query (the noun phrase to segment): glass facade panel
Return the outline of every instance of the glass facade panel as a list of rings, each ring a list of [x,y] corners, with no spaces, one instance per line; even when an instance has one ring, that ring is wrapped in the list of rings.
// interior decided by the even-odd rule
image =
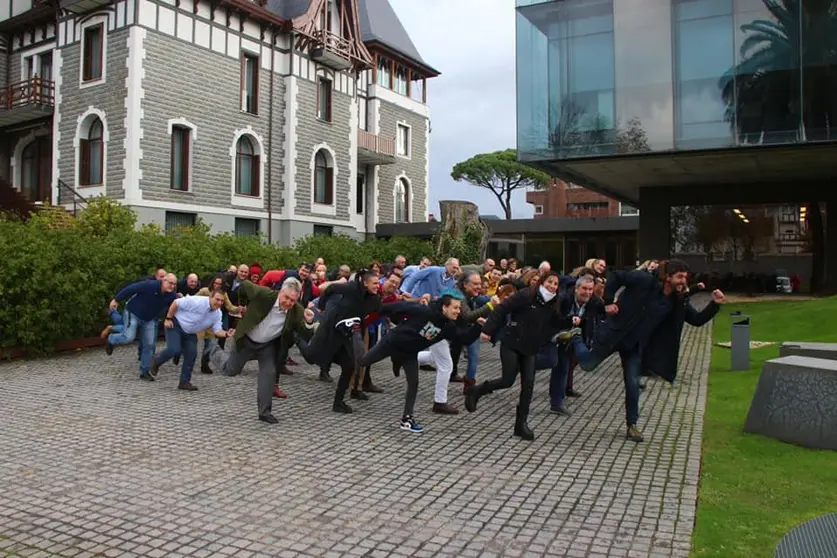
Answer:
[[[518,152],[522,161],[552,160],[651,151],[658,152],[832,140],[837,138],[837,43],[835,1],[780,2],[773,0],[605,0],[517,0],[517,64]]]

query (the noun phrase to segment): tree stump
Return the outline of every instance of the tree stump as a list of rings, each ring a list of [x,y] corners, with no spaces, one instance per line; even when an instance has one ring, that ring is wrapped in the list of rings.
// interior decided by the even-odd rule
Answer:
[[[480,219],[478,206],[472,202],[459,200],[439,201],[441,210],[440,229],[436,239],[436,252],[443,255],[449,251],[449,247],[453,245],[461,246],[460,241],[473,242],[473,246],[468,246],[465,254],[459,255],[460,260],[467,257],[476,258],[478,262],[461,261],[462,264],[482,262],[486,256],[490,234],[489,227]]]

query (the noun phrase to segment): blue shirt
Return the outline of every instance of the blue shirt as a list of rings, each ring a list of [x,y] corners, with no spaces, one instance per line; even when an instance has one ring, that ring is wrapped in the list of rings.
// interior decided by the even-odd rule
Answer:
[[[415,272],[403,281],[401,288],[403,292],[409,293],[416,298],[429,294],[433,299],[438,298],[444,290],[455,288],[455,278],[447,274],[445,267],[435,266],[431,266]]]
[[[210,305],[210,298],[205,296],[190,296],[176,300],[177,309],[175,316],[178,324],[185,333],[190,334],[195,334],[211,327],[213,332],[217,333],[223,330],[222,321],[222,314],[220,308],[213,310]]]
[[[157,319],[163,312],[167,311],[172,302],[177,298],[176,292],[162,293],[162,282],[154,279],[136,282],[125,287],[118,292],[114,298],[118,301],[132,297],[125,306],[127,310],[141,320],[148,321]]]

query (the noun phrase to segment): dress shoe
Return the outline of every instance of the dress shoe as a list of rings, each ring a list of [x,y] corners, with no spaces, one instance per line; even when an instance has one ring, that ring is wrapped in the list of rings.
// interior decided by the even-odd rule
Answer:
[[[369,400],[369,396],[365,393],[362,391],[352,390],[350,394],[350,398],[352,399],[361,400]]]
[[[319,376],[319,380],[323,382],[329,383],[333,383],[333,379],[330,375],[329,371],[325,370],[321,370]]]
[[[193,385],[189,382],[185,382],[187,383],[182,383],[178,385],[178,389],[180,390],[189,391],[197,391],[198,389],[197,387]]]
[[[201,364],[201,370],[200,368],[201,373],[206,374],[213,374],[213,370],[210,366],[208,361],[202,361]]]
[[[278,385],[274,385],[272,396],[274,398],[278,398],[283,399],[288,398],[288,394],[284,392],[280,389]]]
[[[158,365],[156,359],[156,357],[152,357],[149,369],[149,373],[152,377],[156,377],[158,373]]]
[[[353,411],[352,407],[343,401],[333,403],[332,411],[345,414],[351,414]]]
[[[562,416],[570,417],[571,416],[571,412],[567,409],[565,405],[561,405],[557,406],[550,409],[552,413]]]
[[[105,339],[107,339],[110,334],[111,334],[113,327],[112,325],[109,325],[104,328],[100,334],[100,338]]]
[[[264,415],[259,415],[258,419],[263,422],[270,424],[275,424],[279,422],[275,417],[275,416],[269,413]]]
[[[573,389],[567,389],[566,392],[566,396],[569,397],[577,398],[581,396],[580,392],[577,391]]]
[[[384,391],[383,389],[370,382],[370,383],[363,387],[362,391],[368,393],[383,393]]]
[[[151,382],[155,381],[155,378],[146,373],[147,374],[141,374],[139,378],[144,381]]]
[[[442,403],[434,402],[432,409],[432,413],[433,412],[437,414],[454,415],[459,413],[458,409],[447,403]]]
[[[464,379],[464,378],[456,373],[452,373],[450,378],[450,382],[453,383],[463,383]]]
[[[108,356],[112,355],[114,348],[114,347],[111,343],[107,343],[105,349],[106,349],[106,353]]]

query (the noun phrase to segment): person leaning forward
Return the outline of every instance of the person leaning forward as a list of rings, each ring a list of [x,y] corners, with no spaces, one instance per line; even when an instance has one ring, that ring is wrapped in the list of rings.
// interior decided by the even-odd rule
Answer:
[[[247,310],[235,329],[231,351],[228,355],[213,339],[209,359],[223,375],[232,376],[240,374],[246,362],[257,359],[259,368],[257,393],[258,419],[271,424],[278,422],[272,413],[272,395],[277,372],[288,350],[295,342],[295,335],[307,340],[312,336],[314,315],[311,310],[303,308],[298,302],[302,286],[296,278],[287,278],[278,292],[269,288],[258,286],[249,281],[242,281],[238,294],[246,301]]]

